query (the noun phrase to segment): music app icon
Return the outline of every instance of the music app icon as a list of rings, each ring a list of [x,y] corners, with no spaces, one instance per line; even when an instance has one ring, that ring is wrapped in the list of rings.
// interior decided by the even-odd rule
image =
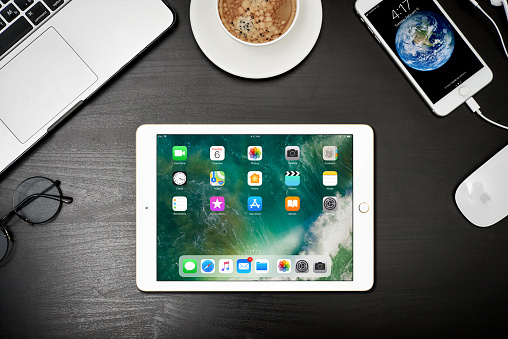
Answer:
[[[232,273],[233,271],[234,264],[232,259],[221,259],[219,262],[219,273]]]

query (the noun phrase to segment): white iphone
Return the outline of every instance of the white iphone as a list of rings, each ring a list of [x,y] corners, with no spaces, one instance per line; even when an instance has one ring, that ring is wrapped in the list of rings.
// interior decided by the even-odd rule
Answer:
[[[436,0],[357,0],[355,6],[356,11],[360,17],[378,41],[386,50],[420,94],[436,115],[443,116],[448,114],[489,83],[493,77],[492,72]]]

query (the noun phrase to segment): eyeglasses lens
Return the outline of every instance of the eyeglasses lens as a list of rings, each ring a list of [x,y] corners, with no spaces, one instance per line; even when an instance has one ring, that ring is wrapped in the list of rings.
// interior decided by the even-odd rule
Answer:
[[[13,196],[13,208],[21,219],[30,223],[35,224],[42,223],[50,220],[60,211],[62,204],[61,198],[62,194],[58,186],[52,181],[46,178],[39,177],[35,177],[26,180],[19,185],[16,189]]]

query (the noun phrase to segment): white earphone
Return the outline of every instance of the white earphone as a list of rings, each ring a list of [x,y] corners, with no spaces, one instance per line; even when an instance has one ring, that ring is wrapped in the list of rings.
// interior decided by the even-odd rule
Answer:
[[[484,14],[492,23],[495,27],[498,34],[500,38],[502,46],[506,56],[508,57],[508,52],[504,43],[504,41],[501,33],[497,25],[493,19],[483,10],[476,0],[470,0],[470,2]],[[491,4],[495,6],[503,6],[508,20],[508,5],[507,0],[490,0]]]
[[[501,124],[495,122],[485,117],[479,110],[480,106],[475,102],[473,96],[466,101],[466,103],[472,111],[478,114],[482,118],[490,123],[502,128],[508,129],[508,127]],[[508,58],[508,52],[505,45],[502,35],[498,27],[494,21],[481,7],[476,0],[469,0],[472,4],[482,12],[492,23],[495,27],[500,39],[505,54]],[[507,0],[490,0],[491,4],[495,6],[503,6],[508,20],[508,5]]]
[[[504,8],[505,13],[507,17],[507,21],[508,19],[508,5],[507,0],[490,0],[491,4],[494,6],[503,6]]]

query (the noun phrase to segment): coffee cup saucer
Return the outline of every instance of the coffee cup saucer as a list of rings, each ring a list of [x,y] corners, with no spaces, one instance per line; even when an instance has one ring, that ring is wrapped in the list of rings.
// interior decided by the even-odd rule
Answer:
[[[210,0],[192,0],[190,6],[190,19],[192,31],[197,43],[205,55],[217,66],[227,72],[240,77],[255,79],[269,78],[285,73],[299,64],[310,52],[316,43],[321,29],[322,19],[322,9],[321,0],[306,0],[300,1],[300,8],[299,15],[291,31],[279,41],[265,46],[249,46],[234,40],[224,31],[217,18],[215,12],[216,1]]]

